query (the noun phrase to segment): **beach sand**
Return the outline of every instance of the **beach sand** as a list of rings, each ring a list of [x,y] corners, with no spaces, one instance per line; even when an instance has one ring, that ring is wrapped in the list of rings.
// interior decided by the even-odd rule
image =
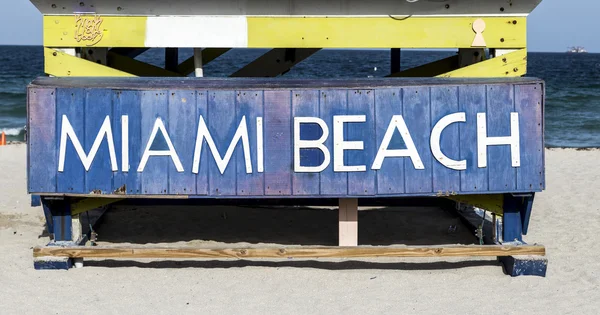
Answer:
[[[26,147],[22,144],[0,147],[0,314],[265,314],[269,313],[284,314],[414,314],[598,314],[600,307],[600,181],[600,150],[551,149],[546,152],[547,190],[536,196],[527,242],[545,244],[549,263],[547,277],[508,277],[494,259],[371,259],[343,261],[339,259],[299,260],[221,260],[146,261],[86,260],[84,268],[65,271],[37,271],[33,269],[32,246],[47,244],[41,207],[31,208],[26,190]],[[155,243],[180,241],[176,244],[203,245],[261,243],[331,245],[336,244],[336,212],[329,210],[292,210],[237,207],[209,207],[198,209],[182,207],[119,207],[107,214],[97,229],[101,243]],[[451,214],[436,208],[387,208],[361,212],[359,216],[359,235],[361,244],[380,244],[399,243],[415,245],[476,242],[470,231]],[[448,233],[448,227],[456,223],[459,227],[455,233]]]

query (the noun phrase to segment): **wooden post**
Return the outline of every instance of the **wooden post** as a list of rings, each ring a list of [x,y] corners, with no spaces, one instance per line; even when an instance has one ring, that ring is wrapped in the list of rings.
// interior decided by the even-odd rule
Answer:
[[[193,58],[194,58],[195,77],[203,77],[203,67],[202,52],[202,48],[194,48],[194,54]]]
[[[339,199],[339,246],[357,246],[358,244],[358,199]]]
[[[396,73],[401,71],[401,49],[399,48],[392,48],[391,51],[391,74]]]
[[[178,61],[178,48],[166,48],[165,51],[165,69],[171,71],[175,72],[177,71]]]
[[[70,211],[70,206],[66,200],[57,201],[50,205],[50,211],[52,212],[54,239],[55,242],[61,241],[66,242],[72,242],[72,219]]]
[[[517,241],[518,242],[522,242],[522,229],[521,212],[523,207],[522,203],[522,198],[513,196],[509,194],[504,194],[504,200],[503,231],[503,242],[508,243]]]

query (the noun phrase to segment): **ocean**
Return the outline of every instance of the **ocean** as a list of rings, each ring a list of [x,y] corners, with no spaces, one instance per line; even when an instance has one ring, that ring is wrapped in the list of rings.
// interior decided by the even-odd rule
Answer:
[[[546,81],[545,134],[546,147],[600,147],[600,54],[535,53],[531,51],[528,55],[528,76],[541,78]],[[26,123],[26,86],[35,78],[43,75],[43,48],[32,46],[0,46],[0,131],[5,131],[9,140],[23,140],[25,133],[24,127]],[[322,50],[301,63],[284,75],[288,77],[328,78],[358,77],[381,77],[386,75],[390,69],[389,51],[381,50]],[[205,75],[213,77],[225,77],[262,54],[264,50],[241,49],[230,51],[205,67]],[[401,68],[405,69],[449,56],[455,52],[448,51],[426,51],[402,50]],[[139,56],[138,59],[160,66],[164,66],[164,50],[152,49]],[[191,49],[181,49],[179,55],[181,62],[193,54]]]

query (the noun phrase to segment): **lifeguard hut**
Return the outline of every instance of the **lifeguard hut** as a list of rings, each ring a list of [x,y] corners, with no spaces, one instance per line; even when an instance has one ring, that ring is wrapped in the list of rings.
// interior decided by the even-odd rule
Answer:
[[[86,257],[107,258],[165,258],[343,257],[500,256],[510,275],[545,275],[546,267],[544,246],[524,244],[522,236],[527,232],[534,194],[545,189],[543,127],[544,84],[540,80],[524,78],[527,66],[526,24],[527,16],[542,0],[379,0],[369,1],[347,0],[257,0],[103,1],[31,0],[43,15],[45,72],[50,76],[36,79],[28,88],[28,191],[40,196],[53,242],[33,250],[36,268],[66,268]],[[339,202],[339,247],[231,248],[169,248],[80,246],[86,238],[79,217],[84,213],[122,200],[183,199],[196,204],[225,202],[232,200],[268,203],[278,199],[288,204]],[[359,204],[394,204],[417,196],[485,209],[494,215],[490,244],[434,247],[357,246],[357,210]],[[289,69],[323,48],[390,48],[391,70],[385,79],[281,79]],[[230,74],[232,78],[204,78],[203,67],[233,48],[266,48],[270,51]],[[410,69],[400,69],[401,48],[455,49],[456,55]],[[164,69],[135,59],[149,48],[165,48]],[[179,48],[193,48],[193,56],[179,64]]]

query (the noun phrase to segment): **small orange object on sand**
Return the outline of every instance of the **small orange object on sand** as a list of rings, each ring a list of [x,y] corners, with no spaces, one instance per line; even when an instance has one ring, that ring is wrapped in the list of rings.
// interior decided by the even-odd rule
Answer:
[[[0,145],[6,145],[6,136],[4,131],[3,131],[0,136]]]

